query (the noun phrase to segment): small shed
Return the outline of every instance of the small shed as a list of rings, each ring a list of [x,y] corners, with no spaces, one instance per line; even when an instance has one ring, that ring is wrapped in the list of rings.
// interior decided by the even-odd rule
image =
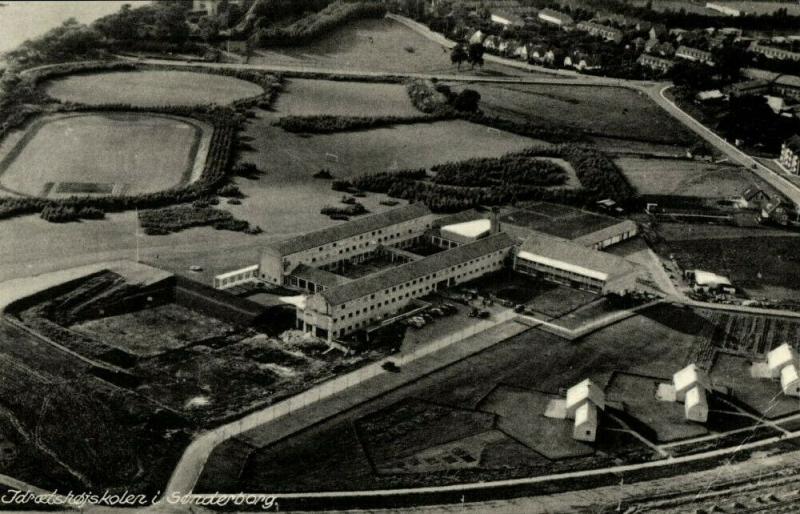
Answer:
[[[585,402],[575,410],[575,421],[573,431],[573,438],[580,441],[594,442],[596,439],[598,424],[598,418],[597,407],[593,404],[589,402]]]
[[[687,420],[701,423],[705,423],[708,418],[708,405],[706,395],[706,391],[701,385],[697,385],[686,392],[684,405],[685,411],[685,416]]]
[[[566,406],[567,418],[575,419],[577,409],[587,403],[591,403],[601,410],[605,409],[605,396],[603,391],[589,379],[587,379],[568,389],[566,397]]]
[[[782,390],[785,395],[795,397],[800,397],[800,376],[798,372],[797,364],[793,363],[782,368],[780,377]]]
[[[698,386],[705,390],[710,388],[710,382],[707,374],[693,363],[673,374],[673,382],[675,390],[676,400],[679,402],[685,402],[686,394],[695,387]]]
[[[767,355],[767,364],[772,378],[779,378],[784,367],[798,363],[798,358],[797,351],[787,343],[783,343],[783,344],[772,350]]]

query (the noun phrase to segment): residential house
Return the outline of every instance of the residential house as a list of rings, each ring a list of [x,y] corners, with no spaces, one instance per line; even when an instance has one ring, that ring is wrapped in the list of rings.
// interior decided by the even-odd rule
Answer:
[[[525,23],[524,19],[517,14],[506,11],[492,11],[490,15],[490,20],[494,23],[507,27],[523,27]]]
[[[658,43],[650,48],[649,53],[663,57],[671,58],[671,57],[675,56],[676,52],[674,47],[671,43],[667,42]]]
[[[569,15],[547,8],[541,10],[538,14],[539,20],[563,28],[570,28],[574,25],[574,21]]]
[[[592,21],[585,21],[577,24],[577,29],[593,36],[601,37],[608,41],[612,41],[619,44],[623,38],[623,34],[621,30],[605,25],[600,24]]]
[[[674,65],[674,61],[656,56],[645,54],[641,54],[637,61],[638,65],[662,72],[668,72]]]
[[[782,167],[791,173],[798,175],[800,175],[800,135],[795,135],[783,143],[779,161]]]
[[[726,92],[732,97],[738,97],[750,95],[759,95],[767,93],[771,87],[769,81],[758,79],[736,83],[731,85],[726,88]]]
[[[724,4],[720,2],[707,2],[704,6],[708,9],[716,11],[724,15],[729,16],[736,17],[740,16],[745,13],[738,8],[728,4]]]
[[[675,57],[681,59],[687,60],[695,62],[699,62],[710,65],[713,65],[713,57],[710,52],[682,45],[675,51]]]
[[[483,39],[483,46],[488,50],[495,52],[499,52],[499,48],[502,40],[499,36],[491,35]]]
[[[649,31],[650,39],[655,39],[660,40],[664,38],[668,35],[667,27],[662,24],[656,24],[651,27]]]
[[[473,34],[469,36],[468,41],[469,44],[473,44],[478,43],[482,44],[486,38],[486,34],[479,30],[478,30],[473,33]]]
[[[749,51],[763,55],[771,59],[800,61],[800,53],[791,51],[783,48],[772,46],[768,46],[754,41],[749,47]]]

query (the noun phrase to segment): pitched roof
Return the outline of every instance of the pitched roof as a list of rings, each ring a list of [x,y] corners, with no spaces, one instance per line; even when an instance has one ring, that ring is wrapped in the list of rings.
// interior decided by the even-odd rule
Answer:
[[[563,24],[570,24],[574,23],[573,18],[566,14],[549,8],[544,8],[539,13],[539,17],[544,16],[559,20]]]
[[[700,369],[693,363],[680,370],[673,375],[673,383],[676,391],[686,391],[698,385],[706,389],[710,387],[710,383],[707,375],[704,371]]]
[[[603,391],[589,379],[586,379],[581,382],[571,387],[567,390],[566,401],[566,408],[569,410],[576,408],[587,401],[592,403],[603,411],[605,404],[605,396]]]
[[[432,213],[427,207],[421,204],[410,204],[405,206],[361,218],[328,228],[308,233],[298,237],[270,244],[268,248],[276,250],[283,255],[287,255],[314,248],[343,239],[421,217]]]
[[[580,244],[541,234],[530,236],[523,244],[517,257],[582,275],[605,281],[617,276],[621,276],[637,270],[638,266],[621,257],[588,248]]]
[[[767,353],[767,361],[769,369],[776,372],[789,364],[796,363],[798,358],[796,350],[787,343],[785,343]]]
[[[608,226],[596,231],[588,233],[572,240],[574,242],[586,246],[592,246],[622,233],[638,231],[638,227],[634,221],[626,219],[617,224]]]
[[[511,237],[504,233],[499,233],[468,244],[461,245],[449,250],[437,253],[420,260],[407,263],[348,283],[319,293],[332,305],[338,305],[392,287],[399,285],[496,251],[511,248],[515,243]]]

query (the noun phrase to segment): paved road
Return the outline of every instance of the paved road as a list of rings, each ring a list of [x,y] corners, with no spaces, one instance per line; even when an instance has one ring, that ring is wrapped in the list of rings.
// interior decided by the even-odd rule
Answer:
[[[728,142],[680,108],[666,96],[665,92],[673,86],[670,85],[661,85],[657,87],[639,87],[644,91],[659,105],[684,124],[735,162],[749,169],[784,195],[800,209],[800,188],[788,180]]]

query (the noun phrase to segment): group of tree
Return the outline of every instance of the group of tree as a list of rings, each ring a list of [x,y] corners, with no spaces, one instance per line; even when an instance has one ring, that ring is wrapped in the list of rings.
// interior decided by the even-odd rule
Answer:
[[[431,169],[435,174],[433,182],[439,184],[475,187],[488,187],[506,184],[513,184],[547,186],[556,186],[563,185],[567,179],[566,171],[552,161],[529,155],[524,152],[506,154],[498,158],[475,158],[464,161],[452,162],[433,166]]]
[[[789,118],[776,114],[769,105],[765,96],[748,95],[730,98],[727,107],[717,123],[717,128],[721,134],[731,141],[739,141],[748,146],[756,148],[774,155],[780,151],[782,143],[793,135],[800,132],[800,122],[795,118]]]
[[[595,149],[570,144],[532,147],[512,156],[508,159],[473,159],[457,163],[450,163],[437,167],[439,173],[445,170],[441,182],[435,177],[431,180],[425,169],[364,174],[349,181],[336,181],[338,190],[350,190],[355,189],[387,194],[392,197],[413,201],[423,202],[432,209],[442,212],[450,212],[482,205],[500,205],[525,200],[544,200],[583,205],[589,205],[601,199],[610,198],[624,205],[635,201],[636,194],[619,169],[607,155]],[[543,181],[553,183],[543,184],[530,176],[521,179],[488,181],[483,179],[481,173],[491,177],[491,170],[504,169],[498,165],[502,162],[519,164],[526,159],[531,160],[537,157],[558,157],[567,161],[574,169],[582,187],[576,188],[550,187],[560,180],[562,185],[565,175],[561,169],[557,179],[549,165],[542,165],[544,170]]]
[[[483,44],[475,42],[477,43],[466,44],[460,43],[455,45],[451,51],[450,59],[453,64],[456,64],[459,70],[464,62],[469,63],[473,70],[476,66],[481,67],[484,65],[484,58],[485,48]]]
[[[287,26],[273,26],[258,28],[251,37],[252,44],[258,47],[281,46],[290,46],[303,43],[327,33],[353,20],[372,18],[382,18],[386,12],[386,8],[384,4],[375,0],[368,0],[357,2],[345,2],[341,0],[337,0],[318,12],[308,13],[306,16]]]
[[[247,221],[237,219],[229,212],[211,207],[205,202],[196,202],[192,204],[178,205],[160,209],[139,211],[139,221],[145,233],[149,235],[163,235],[198,226],[210,226],[218,230],[226,230],[243,232],[251,234],[261,233],[261,228],[251,226]]]

